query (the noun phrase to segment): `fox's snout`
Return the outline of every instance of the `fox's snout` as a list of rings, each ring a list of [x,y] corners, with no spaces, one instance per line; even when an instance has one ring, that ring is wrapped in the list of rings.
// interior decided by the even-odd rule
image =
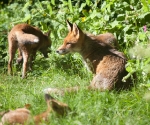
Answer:
[[[56,52],[61,55],[65,55],[66,54],[70,52],[66,49],[58,49]]]
[[[67,54],[69,52],[65,49],[59,49],[55,51],[57,52],[57,53],[61,55]]]

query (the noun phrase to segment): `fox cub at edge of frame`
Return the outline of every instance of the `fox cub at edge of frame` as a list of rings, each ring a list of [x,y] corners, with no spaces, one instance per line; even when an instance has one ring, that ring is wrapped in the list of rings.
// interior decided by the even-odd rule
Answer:
[[[49,121],[49,115],[53,112],[54,112],[59,116],[63,116],[67,115],[69,111],[71,111],[70,107],[66,104],[55,99],[50,95],[49,94],[45,94],[45,100],[47,104],[47,108],[46,111],[43,112],[35,116],[32,116],[32,114],[28,108],[30,107],[30,104],[26,104],[25,107],[21,108],[17,108],[16,110],[12,110],[1,112],[0,113],[0,114],[2,117],[0,124],[1,125],[9,124],[10,125],[14,125],[18,124],[25,125],[27,124],[28,125],[33,122],[36,125],[38,125],[44,121],[46,122]]]

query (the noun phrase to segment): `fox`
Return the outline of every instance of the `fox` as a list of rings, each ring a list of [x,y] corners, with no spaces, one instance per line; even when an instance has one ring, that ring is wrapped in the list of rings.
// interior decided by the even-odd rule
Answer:
[[[24,124],[26,120],[27,121],[30,117],[31,119],[31,115],[29,110],[27,109],[31,106],[28,104],[26,104],[23,108],[19,108],[15,110],[9,110],[5,112],[2,116],[1,122],[0,125],[4,125],[7,124],[11,125],[19,123],[20,124]]]
[[[43,112],[37,115],[33,116],[32,115],[30,110],[29,109],[31,105],[30,104],[26,104],[23,108],[18,108],[15,110],[11,110],[0,113],[1,116],[2,114],[2,117],[0,125],[1,125],[10,124],[8,125],[20,124],[22,125],[34,123],[36,125],[38,125],[44,121],[45,122],[47,122],[49,117],[50,113],[54,112],[58,115],[60,116],[64,116],[68,114],[69,111],[71,111],[71,108],[65,103],[59,101],[55,99],[50,95],[49,94],[45,94],[45,99],[47,104],[47,108],[46,111]]]
[[[8,35],[8,51],[9,55],[8,66],[8,73],[9,75],[12,74],[12,63],[15,56],[15,54],[18,48],[18,54],[17,63],[19,63],[23,62],[23,65],[22,78],[26,78],[28,67],[31,71],[32,69],[32,65],[34,58],[35,60],[36,52],[39,51],[40,51],[46,59],[47,57],[48,59],[49,48],[50,48],[52,43],[50,37],[49,39],[50,33],[50,31],[44,34],[39,28],[31,26],[31,25],[25,23],[21,23],[14,26],[11,30]],[[29,67],[28,65],[29,63]]]
[[[43,121],[47,121],[48,119],[49,114],[52,112],[56,113],[58,116],[66,116],[70,111],[71,113],[71,108],[65,103],[59,101],[55,99],[50,95],[49,94],[45,94],[45,97],[47,105],[47,110],[44,112],[38,115],[34,116],[34,121],[36,125],[37,125]]]
[[[125,66],[127,63],[127,59],[124,54],[112,46],[113,42],[117,40],[111,37],[110,38],[110,34],[106,34],[98,35],[96,36],[87,34],[80,29],[75,23],[70,23],[67,19],[67,25],[69,32],[67,36],[64,39],[63,43],[56,51],[58,54],[63,55],[70,53],[74,53],[76,52],[80,54],[92,73],[93,73],[93,78],[89,85],[84,87],[89,90],[107,91],[116,90],[129,89],[132,85],[132,83],[131,78],[126,79],[126,81],[122,81],[122,80],[128,73]],[[49,88],[45,89],[46,94],[47,93],[53,93],[63,95],[67,92],[68,93],[72,92],[76,92],[80,89],[79,85],[74,87],[66,88],[60,88],[62,89],[56,88]]]

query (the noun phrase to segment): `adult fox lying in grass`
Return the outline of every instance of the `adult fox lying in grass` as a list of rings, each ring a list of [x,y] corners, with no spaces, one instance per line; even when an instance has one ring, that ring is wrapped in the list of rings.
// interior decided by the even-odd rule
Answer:
[[[11,110],[7,112],[1,113],[0,114],[4,116],[2,117],[0,125],[4,125],[7,124],[11,125],[20,124],[22,125],[27,124],[31,124],[32,122],[37,125],[43,121],[47,121],[48,119],[49,114],[54,111],[57,114],[62,116],[66,115],[69,110],[70,112],[70,109],[67,104],[60,102],[54,99],[54,98],[47,94],[45,94],[45,98],[47,105],[47,110],[44,112],[40,114],[33,117],[32,116],[29,109],[28,109],[30,105],[29,104],[25,105],[25,107],[23,108],[19,108],[15,110]]]
[[[113,38],[115,37],[110,37],[110,33],[96,36],[92,35],[86,34],[75,24],[71,24],[68,20],[67,22],[69,32],[65,39],[64,40],[63,45],[58,48],[57,53],[63,55],[72,52],[76,52],[80,53],[86,63],[91,71],[92,71],[94,75],[93,79],[91,83],[87,88],[91,90],[100,90],[100,91],[116,89],[118,90],[128,88],[132,85],[130,79],[126,79],[128,80],[126,82],[122,82],[123,77],[127,75],[128,73],[125,68],[126,63],[126,58],[123,53],[118,51],[111,46],[111,45],[115,39]],[[79,87],[73,87],[71,88],[59,89],[51,88],[45,89],[45,92],[63,94],[66,92],[78,91]]]
[[[20,63],[23,59],[23,67],[22,78],[25,78],[28,66],[28,59],[29,61],[29,68],[32,69],[32,62],[36,55],[36,51],[39,50],[42,54],[43,52],[44,57],[48,57],[48,48],[51,47],[51,41],[49,37],[50,33],[49,31],[47,34],[44,34],[37,28],[27,24],[19,24],[15,26],[14,26],[10,32],[8,36],[9,52],[8,70],[8,73],[11,74],[12,72],[12,62],[15,55],[17,48],[19,52],[19,58],[18,56],[17,62]]]

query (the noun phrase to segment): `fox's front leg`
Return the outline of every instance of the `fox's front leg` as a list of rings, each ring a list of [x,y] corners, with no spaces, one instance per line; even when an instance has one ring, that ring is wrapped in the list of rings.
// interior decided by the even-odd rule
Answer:
[[[11,37],[8,39],[9,43],[9,47],[8,51],[9,55],[8,66],[8,73],[9,75],[12,74],[12,63],[15,56],[16,51],[17,49],[17,45],[16,41],[11,41],[14,39],[11,39]]]

